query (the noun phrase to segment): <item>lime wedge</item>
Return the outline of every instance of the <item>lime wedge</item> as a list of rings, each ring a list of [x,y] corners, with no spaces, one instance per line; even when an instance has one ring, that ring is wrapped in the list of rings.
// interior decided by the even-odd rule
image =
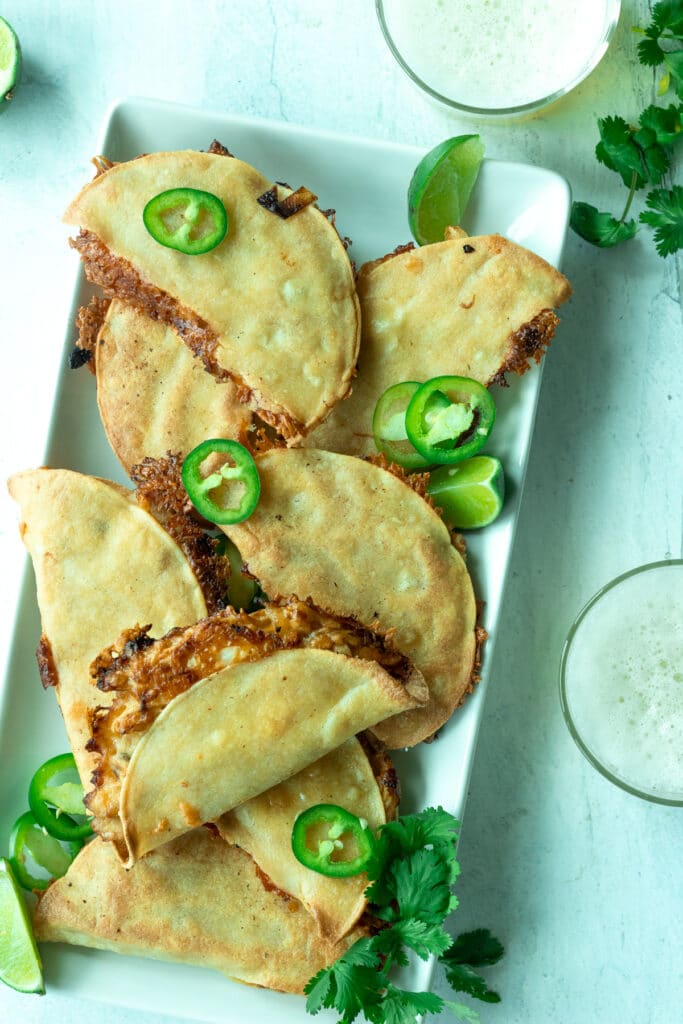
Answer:
[[[435,504],[442,512],[442,516],[449,525],[461,529],[469,529],[487,526],[497,518],[503,506],[505,490],[503,468],[497,457],[483,455],[473,457],[454,465],[446,465],[432,471],[427,489]]]
[[[8,102],[13,96],[13,91],[18,83],[21,67],[21,51],[18,37],[7,21],[0,16],[0,113],[8,106]]]
[[[444,141],[429,152],[419,163],[413,175],[408,190],[408,211],[410,230],[419,245],[443,241],[446,227],[459,225],[478,175],[484,153],[484,146],[478,135],[462,135]]]
[[[44,987],[41,961],[32,931],[23,897],[14,878],[9,863],[0,857],[0,980],[19,992],[44,994]]]

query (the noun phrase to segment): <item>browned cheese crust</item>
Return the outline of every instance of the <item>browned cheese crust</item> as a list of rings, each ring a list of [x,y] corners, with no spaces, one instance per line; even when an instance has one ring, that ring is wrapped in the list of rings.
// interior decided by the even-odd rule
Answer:
[[[102,288],[106,295],[119,298],[142,310],[150,319],[162,322],[175,330],[196,356],[202,360],[206,369],[218,380],[232,379],[239,389],[238,399],[248,405],[256,399],[252,391],[234,372],[229,372],[220,365],[217,358],[218,336],[204,320],[191,310],[141,276],[132,264],[121,257],[114,255],[94,233],[82,229],[76,238],[68,243],[80,253],[87,279]],[[284,439],[301,435],[302,425],[284,413],[277,413],[257,406],[255,410],[262,420],[271,425]]]
[[[76,325],[78,333],[76,344],[76,351],[82,354],[80,358],[87,362],[90,371],[94,374],[96,365],[97,339],[105,317],[110,304],[110,299],[94,296],[87,306],[79,308],[76,319]],[[72,366],[74,361],[72,357]]]
[[[369,732],[364,732],[357,737],[369,761],[378,785],[383,803],[387,821],[391,821],[397,819],[401,796],[400,780],[393,762],[383,743]]]
[[[207,534],[195,517],[194,510],[183,485],[181,476],[182,459],[179,453],[168,453],[164,459],[147,458],[131,469],[131,478],[136,487],[136,498],[139,505],[153,516],[175,541],[186,556],[198,581],[207,604],[207,610],[211,613],[225,606],[228,581],[230,576],[230,565],[228,557],[217,554],[218,541]]]
[[[151,641],[145,628],[125,631],[114,646],[103,652],[91,665],[91,680],[102,692],[117,692],[110,707],[96,709],[92,715],[89,751],[96,754],[97,766],[92,778],[95,789],[86,796],[86,803],[97,819],[97,831],[106,839],[119,838],[120,823],[117,819],[122,779],[136,743],[173,699],[210,674],[225,668],[224,650],[231,649],[231,665],[263,658],[278,651],[297,648],[319,649],[376,662],[395,678],[404,682],[413,670],[407,659],[393,648],[391,636],[381,636],[349,619],[324,613],[311,604],[293,597],[266,605],[263,610],[247,614],[228,607],[186,629],[177,628],[158,641]]]
[[[42,685],[45,690],[58,685],[59,679],[55,663],[51,644],[47,636],[42,633],[36,651],[36,656],[39,674]]]
[[[438,512],[431,497],[427,491],[430,473],[409,473],[402,467],[395,463],[389,461],[384,453],[378,453],[363,457],[366,461],[390,473],[416,493],[433,509]]]
[[[519,376],[523,375],[530,366],[532,361],[539,364],[545,351],[550,344],[560,318],[550,309],[546,309],[510,335],[507,353],[504,363],[489,383],[506,387],[510,385],[505,378],[505,373],[513,372]]]

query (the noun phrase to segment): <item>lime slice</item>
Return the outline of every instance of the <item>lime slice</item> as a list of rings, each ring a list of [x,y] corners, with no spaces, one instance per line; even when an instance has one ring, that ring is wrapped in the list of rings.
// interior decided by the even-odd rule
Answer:
[[[0,113],[8,106],[8,102],[13,96],[13,91],[18,83],[21,67],[21,51],[18,37],[7,21],[0,16]]]
[[[444,141],[429,152],[419,163],[413,175],[408,190],[408,211],[410,230],[419,245],[443,241],[446,227],[459,225],[478,175],[484,153],[484,146],[478,135],[462,135]]]
[[[15,880],[8,862],[0,857],[0,980],[19,992],[44,994],[44,988],[41,961],[32,931],[23,897]]]
[[[428,491],[436,506],[441,509],[443,518],[449,525],[461,529],[469,529],[487,526],[497,518],[503,506],[505,490],[503,468],[498,458],[484,455],[472,457],[454,465],[445,465],[433,471],[430,475]]]

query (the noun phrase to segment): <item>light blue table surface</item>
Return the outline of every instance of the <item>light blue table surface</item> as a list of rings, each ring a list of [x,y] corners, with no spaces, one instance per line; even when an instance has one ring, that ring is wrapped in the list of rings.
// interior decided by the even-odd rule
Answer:
[[[557,671],[562,642],[577,610],[607,579],[639,563],[682,555],[683,397],[680,259],[660,260],[647,236],[614,251],[598,251],[570,234],[563,268],[575,289],[546,362],[536,430],[461,843],[460,907],[453,928],[487,925],[505,941],[507,956],[488,976],[504,1001],[480,1008],[484,1024],[674,1024],[682,1018],[683,816],[682,810],[647,804],[614,788],[584,761],[565,729],[557,697]],[[648,19],[646,0],[625,4],[616,38],[600,68],[570,96],[534,119],[508,124],[468,121],[424,98],[396,66],[379,33],[372,4],[363,0],[221,3],[5,0],[0,9],[23,39],[25,78],[10,111],[0,121],[0,311],[3,382],[0,476],[40,463],[46,431],[74,270],[58,215],[80,185],[107,107],[117,96],[141,95],[424,146],[464,131],[481,131],[489,156],[537,163],[566,175],[576,195],[616,210],[623,198],[614,177],[600,168],[593,156],[596,116],[614,112],[633,118],[654,96],[653,76],[637,64],[631,25]],[[60,996],[22,997],[0,989],[0,1020],[5,1024],[72,1024],[96,1018],[100,1024],[167,1024],[172,1018],[120,1010],[113,990],[103,1006]],[[11,501],[0,501],[1,627],[6,647],[24,558]]]

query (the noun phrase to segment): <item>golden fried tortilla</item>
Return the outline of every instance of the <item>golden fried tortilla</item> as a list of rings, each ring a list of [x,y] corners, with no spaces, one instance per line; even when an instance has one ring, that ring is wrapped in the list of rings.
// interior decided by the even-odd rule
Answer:
[[[161,458],[169,451],[186,454],[207,438],[223,437],[243,441],[252,420],[252,414],[247,406],[239,401],[238,388],[231,379],[216,380],[170,327],[151,319],[139,310],[114,299],[110,305],[98,336],[95,361],[98,404],[106,434],[113,450],[126,472],[147,457]]]
[[[39,942],[61,942],[212,968],[242,982],[286,992],[301,993],[306,982],[323,967],[335,960],[360,933],[356,932],[338,946],[321,936],[314,922],[300,904],[265,888],[256,873],[254,863],[247,854],[204,829],[197,829],[152,854],[130,871],[124,870],[112,846],[96,839],[81,851],[63,878],[57,879],[41,897],[33,915],[34,931]]]
[[[362,342],[351,396],[336,407],[330,417],[306,441],[310,446],[359,455],[375,453],[371,420],[377,400],[388,387],[401,381],[425,381],[443,374],[471,377],[486,385],[501,381],[506,372],[524,373],[532,360],[539,361],[559,322],[552,310],[570,298],[571,288],[566,278],[540,257],[498,235],[470,237],[463,235],[365,264],[359,271],[358,285],[362,314]]]
[[[356,458],[323,451],[286,449],[270,451],[257,459],[261,485],[260,501],[252,516],[241,524],[224,527],[267,594],[293,591],[311,598],[317,606],[343,616],[353,616],[367,625],[378,619],[382,630],[394,630],[393,641],[423,674],[431,693],[426,706],[405,712],[371,730],[391,749],[410,746],[432,735],[449,717],[471,687],[476,647],[475,627],[476,607],[471,581],[462,557],[454,548],[447,528],[432,508],[404,482],[382,468]]]
[[[304,867],[295,857],[291,848],[292,829],[297,816],[309,807],[322,803],[329,803],[344,807],[367,821],[371,830],[376,831],[387,819],[383,795],[372,765],[358,739],[352,738],[339,748],[275,787],[241,805],[217,820],[216,825],[221,835],[250,854],[275,886],[297,898],[314,917],[322,935],[336,942],[355,925],[366,906],[364,892],[369,883],[365,873],[346,878],[330,878]]]
[[[340,237],[325,215],[312,204],[285,220],[256,202],[272,185],[253,167],[229,156],[191,151],[154,153],[113,167],[91,181],[68,207],[64,220],[83,229],[75,244],[84,259],[87,275],[109,293],[140,307],[177,330],[219,377],[227,373],[243,390],[253,409],[293,441],[319,423],[348,389],[359,345],[359,309],[351,265]],[[221,199],[229,216],[229,231],[222,243],[205,255],[189,256],[158,244],[145,229],[142,215],[146,203],[163,190],[186,187],[208,191]],[[291,190],[278,185],[279,195],[287,196]]]
[[[33,561],[43,631],[38,656],[44,686],[53,684],[82,781],[88,787],[94,759],[84,748],[90,736],[90,714],[95,705],[107,703],[108,697],[90,684],[89,667],[95,655],[123,629],[136,622],[151,623],[151,632],[159,636],[178,624],[190,623],[207,614],[206,603],[194,572],[178,545],[150,514],[137,505],[133,494],[110,482],[66,470],[38,469],[17,474],[8,482],[11,495],[21,505],[21,534]]]
[[[94,789],[85,796],[95,831],[113,843],[127,867],[151,850],[202,823],[210,821],[294,775],[369,726],[428,699],[424,679],[405,658],[363,627],[325,616],[294,599],[249,615],[229,608],[184,630],[177,629],[154,643],[143,633],[126,632],[92,664],[93,679],[101,691],[118,693],[108,708],[93,712],[91,748],[97,755],[93,777]]]

